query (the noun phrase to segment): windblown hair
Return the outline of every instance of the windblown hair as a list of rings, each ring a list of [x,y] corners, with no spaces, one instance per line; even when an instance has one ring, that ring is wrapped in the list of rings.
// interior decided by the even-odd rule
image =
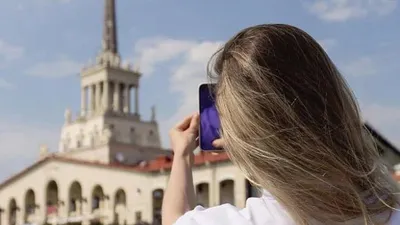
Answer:
[[[341,75],[321,46],[307,33],[293,26],[278,24],[256,26],[244,29],[226,43],[220,50],[215,53],[209,64],[209,72],[211,76],[217,75],[216,103],[221,118],[222,136],[225,143],[224,147],[231,159],[244,173],[251,182],[260,188],[268,190],[286,209],[297,223],[303,225],[316,221],[326,224],[334,224],[353,220],[352,224],[383,224],[390,218],[392,209],[398,203],[395,194],[398,190],[381,161],[375,144],[370,135],[364,129],[357,104],[350,89]]]

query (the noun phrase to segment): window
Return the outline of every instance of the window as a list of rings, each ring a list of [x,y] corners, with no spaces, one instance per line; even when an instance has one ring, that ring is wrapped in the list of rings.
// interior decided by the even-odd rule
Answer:
[[[120,204],[126,203],[125,202],[125,195],[124,191],[120,190],[121,191],[118,191],[116,198],[116,202]]]
[[[154,134],[154,133],[151,129],[149,132],[150,137],[151,136],[155,135]]]
[[[135,132],[135,128],[133,127],[131,127],[130,130],[131,133],[134,133]]]
[[[136,223],[138,223],[142,222],[142,215],[141,211],[137,211],[135,214],[135,219]]]
[[[251,181],[246,180],[246,192],[247,198],[254,197],[259,197],[260,195],[260,193],[258,189],[249,182]]]
[[[16,207],[12,207],[14,208],[11,208],[10,215],[10,223],[11,225],[15,225],[16,223],[17,212],[17,208]]]
[[[100,207],[100,198],[96,196],[97,197],[93,197],[92,204],[92,209],[99,209]]]
[[[156,192],[155,190],[153,194],[154,198],[159,198],[163,197],[163,191],[161,190],[157,190]]]
[[[112,130],[114,129],[114,125],[113,124],[109,124],[109,129]]]
[[[0,208],[0,225],[2,224],[2,216],[3,210],[4,209]]]
[[[198,185],[198,191],[199,193],[203,192],[203,184],[199,184],[201,185]]]
[[[35,213],[35,205],[29,204],[31,205],[27,205],[26,208],[26,212],[29,216],[30,215]]]
[[[75,212],[76,210],[76,200],[75,199],[71,199],[70,206],[70,212]]]
[[[77,143],[77,148],[80,148],[81,146],[82,145],[80,140],[78,140]]]

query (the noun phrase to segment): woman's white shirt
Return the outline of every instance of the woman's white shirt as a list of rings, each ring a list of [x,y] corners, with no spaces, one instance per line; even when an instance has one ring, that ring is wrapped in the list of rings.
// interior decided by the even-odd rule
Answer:
[[[264,192],[263,196],[259,198],[249,198],[246,203],[246,207],[243,209],[239,209],[229,204],[225,204],[218,206],[209,208],[205,208],[198,206],[193,210],[188,212],[182,216],[176,221],[175,225],[297,225],[286,211],[268,192]],[[400,211],[394,211],[388,225],[400,225]]]

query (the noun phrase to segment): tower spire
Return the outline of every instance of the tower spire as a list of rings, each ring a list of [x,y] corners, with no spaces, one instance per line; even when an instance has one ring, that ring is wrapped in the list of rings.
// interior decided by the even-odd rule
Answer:
[[[104,25],[103,23],[103,40],[102,47],[103,52],[107,52],[112,53],[118,55],[118,45],[117,34],[116,17],[115,0],[105,0]]]

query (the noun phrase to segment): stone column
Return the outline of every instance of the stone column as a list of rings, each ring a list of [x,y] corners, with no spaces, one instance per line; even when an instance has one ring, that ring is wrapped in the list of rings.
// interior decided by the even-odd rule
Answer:
[[[123,109],[124,113],[130,113],[130,86],[129,84],[125,84],[124,87],[124,107]]]
[[[108,218],[104,220],[104,224],[111,224],[113,223],[115,219],[114,210],[116,210],[115,205],[111,204],[115,201],[114,200],[113,196],[109,195],[105,197],[104,203],[104,207],[102,211],[102,214]]]
[[[109,97],[109,83],[108,81],[104,81],[103,84],[103,107],[104,111],[107,111],[109,108],[109,102],[110,104]]]
[[[120,112],[120,84],[116,82],[114,84],[114,91],[113,95],[114,93],[113,99],[114,97],[113,103],[114,101],[114,111],[119,112]]]
[[[90,114],[94,114],[93,113],[95,109],[95,87],[94,85],[90,85],[89,87],[88,85],[89,93],[89,98],[90,110]]]
[[[57,218],[58,221],[60,217],[61,218],[66,218],[68,217],[68,213],[69,199],[68,192],[64,192],[60,194],[60,196],[61,198],[66,200],[67,201],[59,200],[59,201],[57,205],[58,209],[58,214],[57,214],[59,218]]]
[[[210,192],[210,196],[209,203],[210,207],[219,205],[219,183],[217,180],[216,174],[216,170],[215,166],[211,165],[210,164],[211,170],[211,179],[212,177],[209,188]]]
[[[77,215],[82,215],[82,200],[81,198],[79,199],[75,199],[76,210],[75,210]]]
[[[139,90],[138,86],[135,86],[135,114],[138,115],[139,115]]]
[[[81,116],[85,116],[86,114],[87,107],[86,104],[87,106],[86,99],[86,87],[82,87],[81,92]]]
[[[19,206],[18,204],[17,206],[18,208],[16,214],[16,224],[23,224],[24,222],[24,216],[25,208],[24,206],[20,207]]]
[[[99,81],[97,84],[96,82],[95,93],[96,93],[95,108],[96,111],[100,111],[101,109],[101,84]]]
[[[88,216],[92,213],[91,209],[92,203],[91,192],[88,191],[83,189],[82,192],[81,208],[82,212],[81,215],[85,216],[84,217]],[[82,225],[90,225],[90,221],[86,218],[82,221]],[[84,197],[87,196],[89,197]]]

